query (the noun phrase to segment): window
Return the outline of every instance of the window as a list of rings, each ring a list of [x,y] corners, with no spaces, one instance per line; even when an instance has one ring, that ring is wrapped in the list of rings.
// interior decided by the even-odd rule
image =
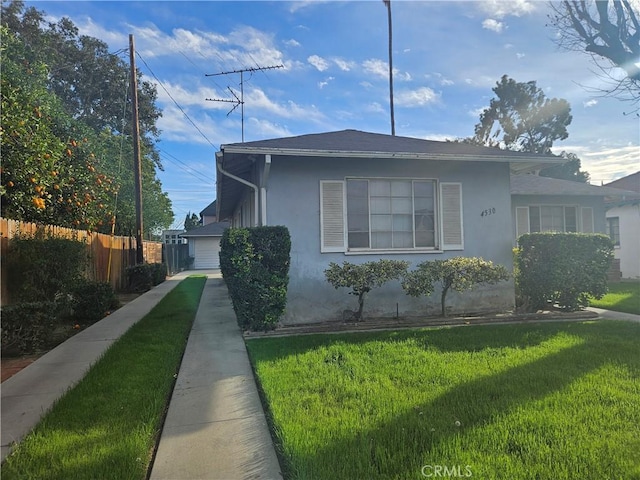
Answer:
[[[533,206],[529,207],[530,227],[530,232],[577,232],[576,206]]]
[[[462,220],[461,185],[456,183],[440,183],[440,199],[438,199],[438,184],[435,180],[421,179],[375,179],[355,178],[344,181],[321,181],[321,252],[363,251],[368,250],[383,251],[424,249],[462,249]],[[439,217],[443,221],[438,224]]]
[[[611,217],[607,219],[607,225],[608,233],[611,239],[615,246],[620,246],[620,232],[619,217]]]
[[[516,207],[516,235],[519,236],[525,233],[538,232],[572,232],[593,233],[593,209],[590,207],[582,207],[579,211],[578,206],[548,205],[538,206]]]

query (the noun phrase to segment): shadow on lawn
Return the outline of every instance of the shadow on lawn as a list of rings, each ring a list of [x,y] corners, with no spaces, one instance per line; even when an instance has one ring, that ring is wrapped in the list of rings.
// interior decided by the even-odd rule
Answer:
[[[580,338],[581,342],[531,362],[502,372],[465,383],[453,388],[431,402],[417,406],[412,410],[393,418],[373,429],[359,432],[350,438],[338,439],[296,464],[306,466],[302,472],[293,465],[287,465],[292,478],[322,478],[317,472],[326,472],[328,458],[332,463],[332,479],[352,478],[357,471],[358,478],[422,478],[421,469],[424,465],[451,465],[461,462],[447,456],[453,445],[460,445],[471,432],[515,411],[520,407],[562,390],[578,379],[608,363],[628,366],[631,370],[640,371],[637,340],[640,336],[640,326],[621,322],[618,333],[612,334],[603,323],[565,324],[544,331],[536,330],[535,326],[519,326],[523,334],[514,342],[501,342],[498,329],[476,329],[477,336],[470,338],[469,351],[506,346],[534,346],[561,331]],[[496,462],[491,471],[480,471],[470,464],[474,478],[506,478],[499,458],[527,456],[526,448],[512,431],[507,433],[510,438],[502,439],[491,453]],[[447,337],[452,331],[420,333],[429,344],[445,351],[452,349],[456,342]],[[562,451],[575,455],[561,434],[557,444],[548,447],[562,457]],[[603,463],[605,477],[589,471],[591,478],[603,478],[624,473],[611,471]],[[387,333],[386,337],[400,340],[413,334],[400,332],[392,334]],[[378,336],[358,336],[353,341],[357,343],[368,341]],[[468,473],[464,469],[466,464],[462,462],[461,474]],[[539,425],[540,431],[544,431],[545,425]]]

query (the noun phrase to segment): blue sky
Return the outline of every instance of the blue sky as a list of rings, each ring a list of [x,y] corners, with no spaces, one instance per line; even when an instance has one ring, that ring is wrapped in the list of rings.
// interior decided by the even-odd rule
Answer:
[[[137,65],[147,80],[157,84],[159,106],[162,110],[160,151],[165,170],[158,174],[172,201],[176,218],[174,226],[180,228],[187,211],[198,213],[215,198],[215,153],[221,144],[241,142],[241,107],[228,114],[234,104],[205,100],[209,98],[232,99],[231,89],[240,97],[240,74],[205,77],[209,74],[248,68],[282,65],[279,69],[244,74],[244,141],[348,129],[390,134],[387,11],[381,0],[327,2],[318,0],[302,2],[269,1],[220,1],[76,2],[66,1],[26,2],[47,13],[53,21],[67,15],[84,34],[103,39],[113,52],[128,47],[128,36],[133,33],[138,54]],[[519,82],[536,81],[549,97],[564,98],[571,104],[573,117],[568,139],[553,146],[556,154],[563,150],[578,154],[594,185],[613,180],[640,170],[640,127],[637,115],[625,115],[630,104],[593,92],[603,81],[588,55],[560,50],[554,42],[555,30],[546,26],[550,10],[547,2],[537,0],[417,1],[392,0],[395,119],[397,135],[439,140],[472,135],[481,111],[489,104],[496,83],[504,73]]]

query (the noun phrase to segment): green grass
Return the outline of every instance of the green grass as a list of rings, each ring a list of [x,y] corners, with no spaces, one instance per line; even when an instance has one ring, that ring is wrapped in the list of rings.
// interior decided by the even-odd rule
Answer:
[[[85,378],[59,400],[29,435],[20,443],[2,466],[2,479],[145,479],[167,405],[205,282],[206,277],[189,277],[176,286],[155,308],[112,345],[99,361],[90,369]]]
[[[260,385],[287,479],[421,479],[424,473],[435,477],[436,467],[481,479],[595,479],[640,478],[640,324],[629,322],[598,322],[479,326],[406,331],[255,339],[246,343]]]
[[[609,283],[609,293],[599,300],[593,299],[590,300],[590,305],[594,307],[606,309],[615,311],[640,315],[640,281],[624,281],[626,282]]]

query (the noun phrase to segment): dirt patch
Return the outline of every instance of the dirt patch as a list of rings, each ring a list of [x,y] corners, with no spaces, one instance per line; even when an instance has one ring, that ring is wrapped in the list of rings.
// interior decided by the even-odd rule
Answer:
[[[488,324],[513,323],[528,323],[546,321],[577,321],[598,318],[598,314],[590,311],[565,312],[557,310],[551,310],[534,313],[520,314],[510,313],[489,315],[442,317],[401,317],[366,319],[356,322],[331,321],[297,325],[282,325],[270,332],[244,332],[244,338],[250,338],[297,335],[321,333],[343,333],[363,331],[388,330],[445,326],[483,325]]]

